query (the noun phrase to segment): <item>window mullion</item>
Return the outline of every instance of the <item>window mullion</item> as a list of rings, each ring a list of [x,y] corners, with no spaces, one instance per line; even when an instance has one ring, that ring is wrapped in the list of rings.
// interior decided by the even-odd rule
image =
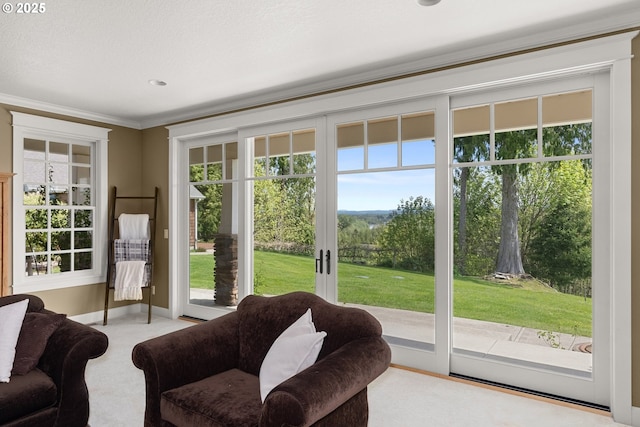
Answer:
[[[490,161],[494,161],[496,160],[495,156],[496,152],[495,145],[495,105],[496,104],[492,103],[489,105],[490,109],[490,118],[489,116],[490,124]]]

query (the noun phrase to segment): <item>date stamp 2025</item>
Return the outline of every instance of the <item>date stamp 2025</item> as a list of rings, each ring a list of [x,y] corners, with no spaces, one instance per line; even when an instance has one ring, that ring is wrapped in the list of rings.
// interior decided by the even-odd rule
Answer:
[[[12,14],[10,13],[21,14],[42,14],[46,12],[46,3],[42,2],[37,3],[35,2],[22,2],[14,3],[6,2],[2,4],[2,12],[6,14]]]

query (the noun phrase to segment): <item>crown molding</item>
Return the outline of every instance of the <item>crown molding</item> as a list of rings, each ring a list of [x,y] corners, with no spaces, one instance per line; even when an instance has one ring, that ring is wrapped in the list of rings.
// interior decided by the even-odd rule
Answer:
[[[404,78],[419,74],[424,74],[443,69],[488,60],[507,55],[515,55],[532,50],[549,48],[557,45],[583,41],[587,39],[602,37],[620,32],[630,32],[640,29],[640,7],[631,10],[627,7],[605,17],[598,16],[583,20],[577,24],[571,24],[547,30],[538,28],[535,33],[529,28],[529,34],[511,37],[503,34],[499,37],[475,40],[473,44],[444,52],[438,52],[425,58],[406,58],[402,60],[397,59],[377,66],[369,65],[360,70],[347,71],[336,77],[317,79],[259,93],[249,94],[233,99],[197,108],[171,112],[148,118],[141,121],[142,128],[175,124],[272,104],[285,102],[330,92],[346,90],[358,86],[375,84],[385,81]]]
[[[20,107],[56,114],[93,121],[103,124],[107,124],[121,126],[141,130],[141,123],[139,122],[120,117],[116,117],[77,109],[60,105],[43,102],[31,99],[18,97],[11,95],[0,93],[0,104],[5,104],[14,107]]]
[[[124,117],[112,116],[0,93],[0,103],[83,119],[140,130],[158,126],[164,126],[294,100],[381,82],[409,77],[418,74],[425,74],[439,70],[524,52],[616,33],[640,29],[640,8],[634,5],[621,7],[605,16],[589,15],[577,23],[561,25],[557,22],[536,28],[526,28],[514,33],[474,40],[472,44],[468,43],[451,47],[445,51],[425,53],[369,65],[314,79],[299,82],[208,104],[179,109],[137,120]]]

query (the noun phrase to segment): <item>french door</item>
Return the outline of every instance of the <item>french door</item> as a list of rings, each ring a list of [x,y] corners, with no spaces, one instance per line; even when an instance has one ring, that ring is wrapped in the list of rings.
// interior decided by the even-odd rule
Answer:
[[[333,302],[365,308],[381,321],[385,337],[392,346],[394,362],[445,374],[452,373],[608,406],[610,393],[609,322],[609,222],[608,89],[606,74],[453,97],[447,96],[328,116],[327,123],[329,196],[337,203],[326,215],[337,222],[327,233],[328,246],[338,259],[326,288],[333,290]]]
[[[183,161],[187,166],[184,174],[188,181],[181,201],[187,220],[180,225],[184,228],[181,257],[187,279],[180,293],[182,314],[198,318],[209,319],[219,315],[219,310],[232,310],[243,296],[250,294],[274,295],[297,291],[317,292],[322,294],[325,287],[324,276],[314,274],[315,252],[324,250],[323,242],[316,243],[316,230],[324,227],[324,216],[317,216],[317,195],[324,197],[322,188],[316,189],[317,163],[322,157],[316,145],[318,134],[323,135],[324,129],[318,130],[318,119],[241,129],[238,133],[191,139],[185,144]]]
[[[271,124],[241,128],[232,134],[189,140],[184,158],[188,168],[183,205],[189,213],[189,289],[183,293],[183,313],[209,319],[249,294],[275,295],[298,290],[314,292],[334,303],[364,308],[380,320],[385,337],[393,349],[393,362],[447,375],[453,373],[609,406],[609,238],[609,219],[608,76],[595,75],[454,96],[446,95]]]
[[[335,205],[326,215],[336,223],[327,233],[328,246],[337,262],[327,288],[331,289],[334,302],[365,309],[381,321],[386,339],[394,348],[394,362],[439,371],[437,357],[440,344],[436,340],[436,282],[441,278],[436,272],[438,245],[436,235],[436,213],[439,207],[436,195],[437,151],[439,142],[446,145],[446,136],[436,135],[436,99],[426,99],[420,101],[332,115],[327,120],[328,161],[328,188]]]
[[[185,164],[182,189],[179,193],[184,219],[180,225],[183,227],[180,257],[183,268],[183,285],[179,291],[182,315],[206,319],[214,317],[214,308],[232,306],[237,303],[238,297],[237,283],[242,272],[238,271],[240,222],[240,173],[239,146],[236,133],[193,139],[184,145],[183,163]]]
[[[324,241],[317,231],[325,228],[325,217],[317,212],[325,207],[319,203],[325,198],[322,186],[318,184],[319,168],[323,163],[324,144],[318,142],[323,140],[324,130],[322,119],[310,119],[285,122],[276,124],[242,129],[239,133],[240,140],[244,142],[246,179],[244,187],[245,215],[245,228],[248,232],[245,239],[246,272],[253,280],[247,282],[244,292],[261,295],[277,295],[297,291],[315,292],[324,296],[324,277],[314,274],[320,265],[316,258],[316,252],[324,251]]]
[[[602,405],[609,406],[610,361],[609,300],[610,207],[609,124],[609,87],[606,73],[590,76],[456,97],[451,100],[450,170],[452,175],[453,229],[453,277],[449,288],[452,301],[450,371],[460,374]]]

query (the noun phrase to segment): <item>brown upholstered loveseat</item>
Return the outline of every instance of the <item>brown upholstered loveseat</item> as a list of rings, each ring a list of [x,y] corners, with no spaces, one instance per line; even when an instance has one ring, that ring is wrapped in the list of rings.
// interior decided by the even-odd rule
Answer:
[[[0,384],[0,425],[6,427],[86,427],[89,416],[89,405],[88,392],[85,380],[85,368],[88,360],[101,356],[107,350],[108,342],[107,336],[100,331],[65,318],[48,338],[45,349],[36,367],[23,375],[11,375],[10,382]],[[44,302],[34,295],[13,295],[0,298],[0,307],[29,298],[27,313],[42,313],[55,314],[44,308]]]
[[[344,426],[355,427],[368,425],[367,385],[389,367],[391,350],[381,336],[381,326],[375,318],[363,310],[334,305],[312,294],[296,292],[274,297],[248,296],[241,301],[236,311],[210,321],[140,343],[134,347],[132,356],[135,365],[144,371],[146,384],[145,427],[171,426]],[[316,363],[276,386],[261,403],[259,377],[262,361],[277,337],[304,313],[310,307],[316,329],[327,333]]]

